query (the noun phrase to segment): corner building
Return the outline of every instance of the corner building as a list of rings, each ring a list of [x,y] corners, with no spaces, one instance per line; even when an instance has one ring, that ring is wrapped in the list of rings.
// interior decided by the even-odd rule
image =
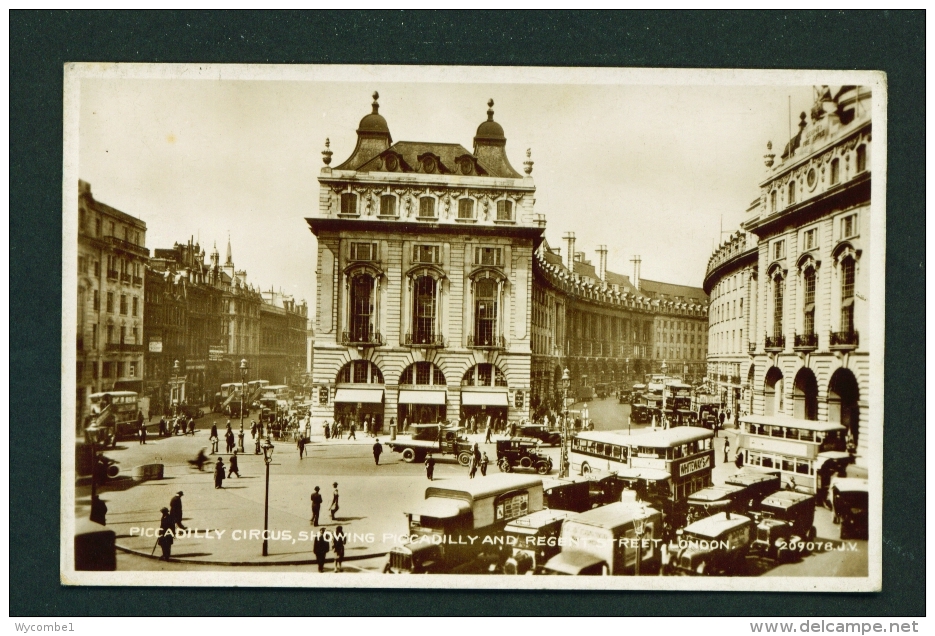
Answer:
[[[513,168],[506,154],[504,130],[493,118],[493,100],[475,135],[473,153],[457,143],[394,142],[375,95],[371,113],[360,121],[354,153],[333,169],[328,140],[323,154],[318,215],[306,220],[318,243],[313,383],[316,391],[312,415],[317,425],[336,417],[359,422],[368,416],[386,431],[394,417],[398,425],[445,420],[462,421],[470,416],[513,421],[529,416],[531,340],[532,260],[544,232],[545,216],[535,214],[531,160],[525,162],[525,177]]]
[[[738,315],[727,311],[726,302],[734,303],[733,294],[721,301],[724,282],[741,273],[743,305],[751,310],[739,316],[746,328],[740,341],[747,345],[748,357],[741,410],[756,415],[785,415],[801,419],[842,423],[855,445],[855,464],[866,468],[869,381],[870,377],[869,341],[883,334],[870,334],[868,307],[870,284],[869,262],[871,197],[871,92],[864,87],[843,86],[833,91],[826,86],[818,88],[810,115],[801,112],[798,133],[788,141],[777,162],[770,142],[765,157],[767,173],[759,185],[760,195],[748,210],[741,229],[755,236],[756,249],[750,250],[746,241],[720,247],[709,264],[704,287],[713,290],[711,347],[720,339],[722,348],[709,351],[709,359],[717,363],[726,352],[727,335],[716,339],[722,321]],[[740,356],[739,347],[730,349],[731,355]]]

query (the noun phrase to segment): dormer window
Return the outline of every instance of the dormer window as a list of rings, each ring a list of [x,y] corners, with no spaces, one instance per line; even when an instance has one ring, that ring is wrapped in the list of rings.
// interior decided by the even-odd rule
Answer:
[[[497,202],[497,221],[513,221],[513,203],[508,200],[501,200]]]
[[[380,216],[385,216],[394,217],[397,215],[396,210],[396,197],[392,195],[383,195],[380,199]]]
[[[474,219],[474,200],[469,198],[460,198],[458,204],[458,219]]]
[[[423,172],[429,174],[433,174],[438,172],[438,166],[437,162],[435,158],[431,156],[426,156],[422,158],[422,168]]]
[[[357,215],[357,195],[353,193],[341,193],[341,214],[350,215]]]
[[[419,218],[435,218],[435,198],[428,196],[420,198]]]

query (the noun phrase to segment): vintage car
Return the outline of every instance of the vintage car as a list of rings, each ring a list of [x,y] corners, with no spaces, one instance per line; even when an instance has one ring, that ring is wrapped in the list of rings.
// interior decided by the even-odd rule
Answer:
[[[777,491],[763,499],[755,516],[757,523],[755,537],[750,550],[781,561],[791,558],[802,551],[799,545],[813,542],[816,536],[816,530],[814,526],[815,499],[813,495],[791,491]]]
[[[542,476],[551,472],[553,467],[551,458],[539,451],[539,441],[531,438],[514,437],[506,440],[497,440],[497,466],[503,472],[511,472],[516,468],[533,469]]]
[[[178,407],[179,414],[194,419],[198,419],[206,415],[203,409],[193,405],[183,404]],[[239,402],[236,407],[237,412],[237,416],[239,416]],[[249,416],[249,411],[245,408],[245,415]]]
[[[512,551],[503,566],[503,574],[537,574],[546,562],[561,551],[561,542],[559,537],[564,521],[576,513],[568,510],[544,509],[511,521],[505,528],[506,544]]]
[[[517,427],[517,436],[537,439],[545,444],[556,446],[561,445],[561,433],[557,431],[550,431],[545,425],[539,424],[526,424]]]
[[[753,533],[753,522],[748,516],[733,514],[727,511],[697,521],[678,531],[676,541],[669,547],[667,555],[668,563],[664,563],[665,574],[688,575],[736,575],[744,573],[746,556],[749,551]]]
[[[868,539],[868,480],[860,478],[848,477],[846,478],[835,478],[831,485],[831,495],[834,514],[834,522],[841,524],[840,539]]]

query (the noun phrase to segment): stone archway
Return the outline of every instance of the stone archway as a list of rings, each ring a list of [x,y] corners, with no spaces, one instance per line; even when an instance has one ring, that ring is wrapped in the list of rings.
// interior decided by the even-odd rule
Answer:
[[[793,387],[793,416],[797,418],[814,421],[817,420],[818,410],[818,390],[817,381],[812,370],[806,367],[802,367],[796,374]]]
[[[774,366],[767,371],[764,383],[764,415],[770,416],[782,413],[783,408],[783,375],[781,370]]]
[[[831,377],[828,390],[828,420],[832,422],[838,422],[845,426],[856,444],[859,436],[859,387],[855,376],[849,369],[839,368]]]

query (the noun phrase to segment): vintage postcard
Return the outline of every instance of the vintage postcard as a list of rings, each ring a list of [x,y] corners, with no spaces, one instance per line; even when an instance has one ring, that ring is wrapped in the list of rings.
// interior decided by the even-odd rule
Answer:
[[[872,591],[881,589],[886,130],[887,77],[877,72],[441,67],[86,64],[64,68],[64,103],[61,580],[66,585],[136,585],[705,590]]]

